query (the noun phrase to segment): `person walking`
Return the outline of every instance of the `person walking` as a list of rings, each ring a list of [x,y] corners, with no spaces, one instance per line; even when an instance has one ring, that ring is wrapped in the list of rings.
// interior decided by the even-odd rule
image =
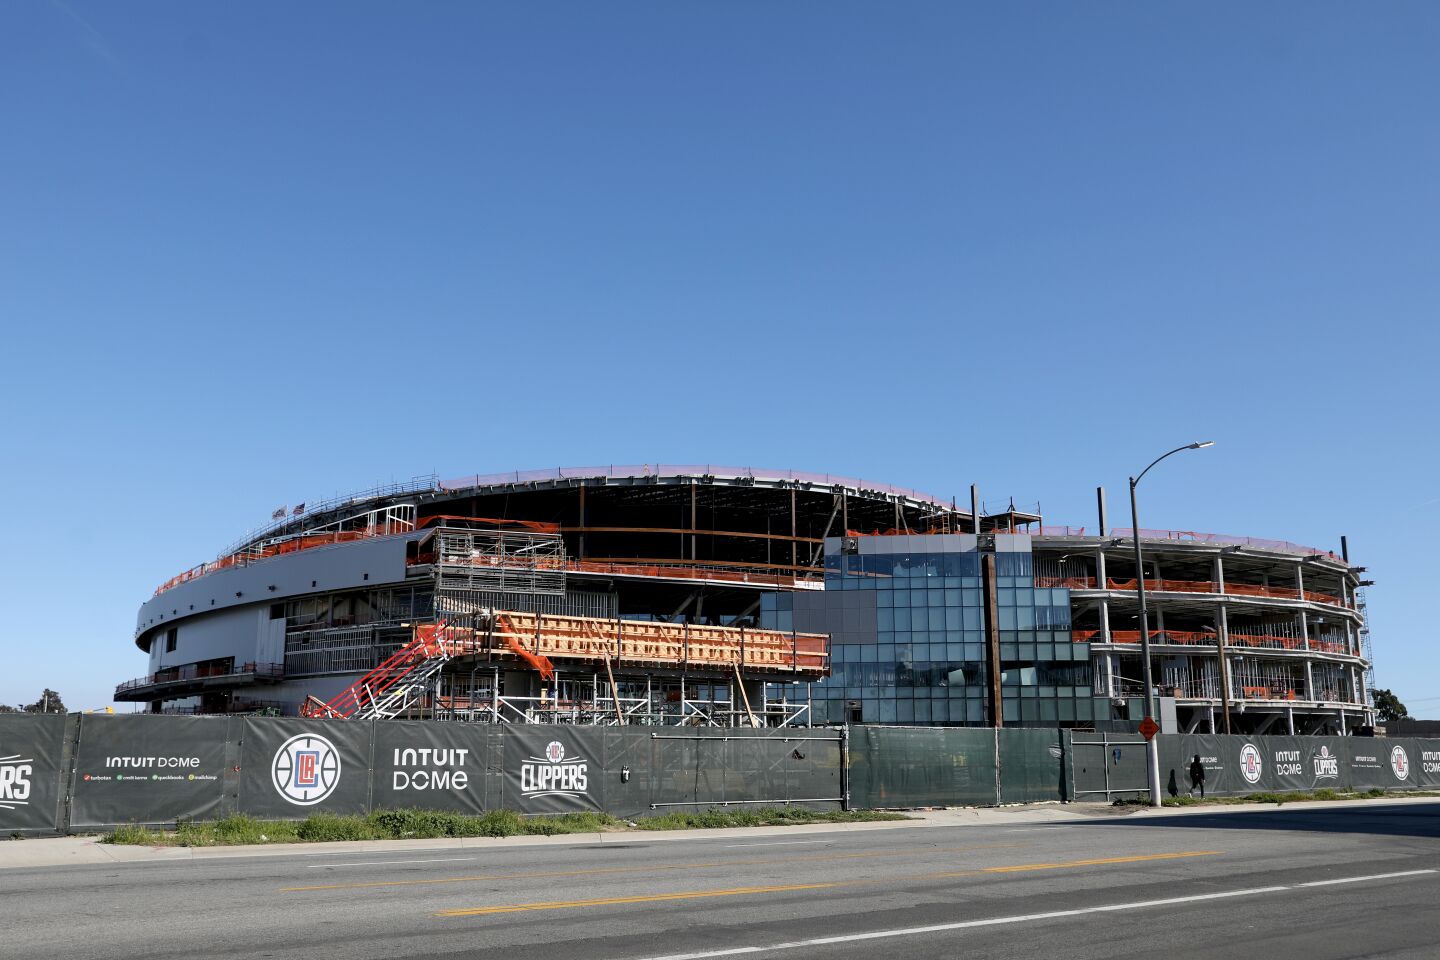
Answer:
[[[1193,796],[1195,789],[1199,789],[1201,798],[1205,798],[1205,785],[1206,771],[1198,753],[1193,759],[1189,768],[1189,775],[1191,782],[1191,796]]]

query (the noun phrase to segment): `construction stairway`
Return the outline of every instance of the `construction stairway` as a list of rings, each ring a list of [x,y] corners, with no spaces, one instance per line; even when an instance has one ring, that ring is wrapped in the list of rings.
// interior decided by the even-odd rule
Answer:
[[[374,720],[395,718],[424,696],[430,680],[438,674],[453,654],[445,637],[445,621],[418,626],[413,640],[329,702],[323,702],[311,695],[301,707],[301,716],[317,718]]]

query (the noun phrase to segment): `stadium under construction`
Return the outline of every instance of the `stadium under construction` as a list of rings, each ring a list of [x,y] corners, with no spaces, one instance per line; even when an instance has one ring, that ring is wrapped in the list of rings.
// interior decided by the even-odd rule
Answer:
[[[885,484],[824,474],[701,465],[649,465],[554,469],[401,484],[276,512],[271,523],[160,586],[140,608],[134,642],[151,658],[147,676],[119,685],[115,696],[158,713],[260,713],[333,717],[420,717],[494,723],[661,724],[768,726],[855,723],[1132,729],[1145,713],[1140,631],[1146,627],[1164,727],[1175,732],[1349,734],[1373,726],[1363,572],[1347,555],[1279,541],[1172,530],[1140,530],[1143,570],[1137,567],[1132,529],[1109,527],[1101,494],[1098,523],[1088,528],[1046,526],[1038,509],[985,509],[973,490],[966,505]],[[1149,615],[1140,622],[1141,575]]]

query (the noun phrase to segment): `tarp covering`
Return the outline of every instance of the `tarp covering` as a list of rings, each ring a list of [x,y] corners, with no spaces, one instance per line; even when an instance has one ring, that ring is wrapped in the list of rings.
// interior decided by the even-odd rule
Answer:
[[[1064,746],[1062,732],[1057,730],[1014,728],[1001,728],[998,733],[1001,804],[1054,801],[1062,798]]]
[[[73,827],[97,827],[124,824],[165,824],[181,819],[215,819],[222,801],[227,741],[231,720],[223,717],[81,715],[76,743],[69,824]]]
[[[997,800],[995,733],[988,729],[863,726],[850,728],[850,754],[849,789],[852,808],[882,808],[995,804]]]
[[[0,714],[0,835],[56,832],[61,828],[62,772],[62,756],[65,740],[66,717],[58,714],[16,714]]]
[[[351,721],[234,717],[0,715],[0,832],[33,833],[214,818],[237,812],[263,818],[301,819],[313,812],[362,813],[377,809],[418,808],[474,813],[504,808],[531,814],[592,810],[625,817],[671,812],[797,805],[817,809],[865,809],[1104,799],[1146,791],[1146,749],[1138,736],[1043,729],[856,726],[843,730],[491,725],[408,721]],[[1176,796],[1191,792],[1190,761],[1200,756],[1208,796],[1321,789],[1399,791],[1440,787],[1440,741],[1397,738],[1164,735],[1157,737],[1163,791]]]
[[[842,764],[840,731],[830,730],[753,730],[680,728],[639,731],[612,731],[614,738],[644,737],[650,740],[652,776],[649,807],[655,813],[735,806],[752,808],[793,804],[816,809],[840,809],[842,797]],[[612,783],[615,763],[607,764]],[[616,805],[610,802],[606,808],[616,813]]]

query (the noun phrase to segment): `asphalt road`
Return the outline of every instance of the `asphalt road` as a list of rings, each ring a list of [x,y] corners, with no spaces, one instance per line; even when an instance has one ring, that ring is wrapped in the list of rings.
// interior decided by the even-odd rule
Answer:
[[[918,827],[810,835],[788,832],[662,841],[637,834],[567,845],[343,853],[0,870],[0,956],[23,958],[305,957],[355,959],[503,955],[509,960],[593,960],[751,955],[784,958],[1135,958],[1265,957],[1269,960],[1375,957],[1436,958],[1440,943],[1431,915],[1440,898],[1440,804],[1414,803],[1121,818],[1029,826]]]

